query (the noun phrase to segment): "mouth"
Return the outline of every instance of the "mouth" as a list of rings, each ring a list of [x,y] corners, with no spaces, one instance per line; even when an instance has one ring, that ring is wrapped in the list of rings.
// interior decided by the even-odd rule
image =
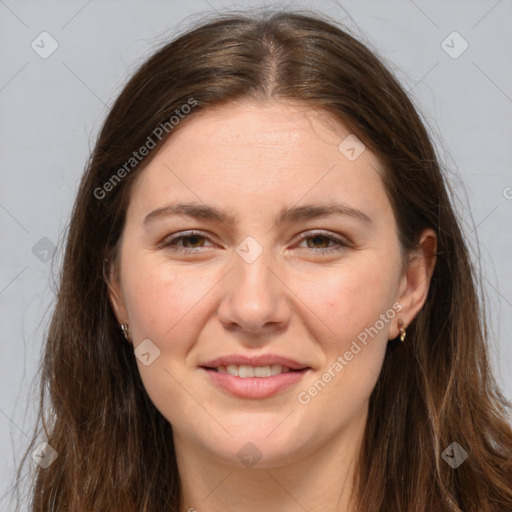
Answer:
[[[282,365],[275,364],[266,366],[232,365],[214,367],[204,366],[198,367],[204,371],[214,385],[229,394],[242,398],[260,399],[272,396],[301,381],[306,373],[312,368],[306,367],[298,369],[292,369]]]

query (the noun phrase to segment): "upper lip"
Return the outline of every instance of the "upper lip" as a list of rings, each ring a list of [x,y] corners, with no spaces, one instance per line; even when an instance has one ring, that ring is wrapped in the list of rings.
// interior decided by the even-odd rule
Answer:
[[[233,354],[231,355],[224,356],[204,362],[201,366],[211,368],[216,368],[220,366],[235,365],[247,365],[255,367],[261,366],[280,365],[295,370],[299,370],[309,368],[309,366],[284,356],[274,355],[270,354],[257,356],[249,356]]]

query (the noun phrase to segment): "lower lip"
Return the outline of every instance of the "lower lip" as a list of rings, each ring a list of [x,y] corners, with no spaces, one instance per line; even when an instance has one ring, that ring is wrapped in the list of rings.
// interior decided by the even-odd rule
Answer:
[[[204,368],[201,368],[216,385],[236,396],[244,398],[263,398],[271,396],[285,389],[301,380],[309,369],[305,369],[300,371],[291,371],[268,377],[253,377],[243,378],[227,374]]]

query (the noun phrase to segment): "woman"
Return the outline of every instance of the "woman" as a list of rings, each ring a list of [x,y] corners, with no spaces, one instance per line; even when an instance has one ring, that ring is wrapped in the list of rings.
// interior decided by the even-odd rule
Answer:
[[[40,460],[33,495],[33,511],[215,511],[219,510],[270,511],[512,511],[512,432],[507,420],[508,405],[497,389],[487,362],[485,318],[477,295],[475,275],[434,149],[415,109],[396,79],[365,46],[324,18],[296,13],[283,12],[258,16],[223,16],[194,28],[160,49],[143,64],[125,87],[107,117],[79,189],[70,224],[58,298],[48,336],[42,377],[41,408],[48,443],[34,450]]]

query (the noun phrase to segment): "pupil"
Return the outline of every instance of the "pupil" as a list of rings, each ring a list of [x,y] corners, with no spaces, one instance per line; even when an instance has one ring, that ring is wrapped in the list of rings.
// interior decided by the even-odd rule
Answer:
[[[311,240],[315,243],[319,242],[318,241],[319,238],[320,240],[320,244],[322,239],[324,239],[324,243],[325,241],[325,237],[322,235],[316,235],[311,238]]]
[[[185,238],[186,241],[188,238],[189,242],[192,238],[192,245],[196,245],[194,244],[198,243],[198,239],[201,237],[198,235],[191,235]],[[194,241],[195,239],[195,243]]]

